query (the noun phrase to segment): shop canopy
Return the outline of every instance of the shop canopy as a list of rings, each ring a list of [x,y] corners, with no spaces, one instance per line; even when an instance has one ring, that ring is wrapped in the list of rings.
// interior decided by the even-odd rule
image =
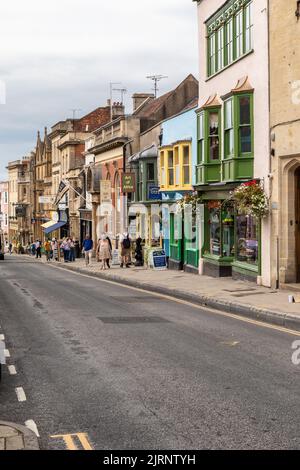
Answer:
[[[45,234],[49,234],[62,227],[67,224],[65,223],[67,222],[56,222],[52,221],[51,226],[46,227],[46,228],[44,227],[44,232]],[[43,226],[50,224],[50,222],[46,224]]]

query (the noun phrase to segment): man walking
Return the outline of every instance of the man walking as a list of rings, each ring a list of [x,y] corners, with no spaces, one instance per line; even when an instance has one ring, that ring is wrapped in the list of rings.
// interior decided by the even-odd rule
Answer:
[[[128,267],[129,269],[131,258],[131,241],[128,232],[126,232],[122,235],[121,240],[121,262],[120,267],[124,268],[123,267],[124,263],[127,269]]]
[[[41,258],[41,242],[37,239],[35,243],[36,255],[36,259]]]
[[[44,243],[44,249],[46,257],[47,262],[49,262],[51,259],[51,245],[50,240],[46,240]]]
[[[83,250],[85,257],[85,261],[87,267],[90,263],[91,264],[92,255],[93,245],[93,240],[89,237],[91,236],[86,236],[86,237],[83,243]]]

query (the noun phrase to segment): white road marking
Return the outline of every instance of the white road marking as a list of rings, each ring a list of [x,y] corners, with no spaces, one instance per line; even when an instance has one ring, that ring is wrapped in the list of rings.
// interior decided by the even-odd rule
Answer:
[[[5,339],[5,335],[4,334],[0,334],[0,340],[4,341]]]
[[[9,365],[8,368],[10,375],[16,375],[17,373],[16,369],[14,365]]]
[[[100,278],[69,269],[71,270],[67,270],[75,275],[84,277],[121,287],[132,290],[145,293],[150,293],[155,296],[162,298],[184,305],[186,305],[199,310],[206,313],[209,312],[213,314],[237,320],[257,326],[278,331],[294,336],[300,336],[300,331],[289,329],[285,327],[276,326],[275,324],[271,324],[239,315],[226,312],[220,310],[216,310],[211,307],[204,306],[188,301],[176,298],[169,295],[157,293],[145,288],[140,288],[123,284],[120,282]],[[55,269],[58,269],[62,271],[66,271],[66,269],[58,266],[47,264]]]
[[[22,402],[26,401],[26,396],[23,388],[22,387],[18,387],[15,389],[17,396],[19,402]]]
[[[25,422],[25,426],[36,434],[37,437],[40,437],[36,423],[32,420],[28,420]]]
[[[10,357],[10,353],[8,349],[4,349],[4,356],[6,357]]]

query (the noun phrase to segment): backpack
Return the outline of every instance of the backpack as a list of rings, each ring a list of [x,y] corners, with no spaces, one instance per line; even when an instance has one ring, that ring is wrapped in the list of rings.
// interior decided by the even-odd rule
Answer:
[[[126,238],[124,238],[123,243],[123,248],[128,249],[131,247],[131,243],[128,234]]]

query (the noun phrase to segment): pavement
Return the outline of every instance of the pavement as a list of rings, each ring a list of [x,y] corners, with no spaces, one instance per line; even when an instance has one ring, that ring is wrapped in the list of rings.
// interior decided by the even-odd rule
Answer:
[[[255,319],[293,329],[300,330],[300,303],[289,303],[289,295],[297,296],[293,290],[288,291],[288,286],[281,291],[259,286],[250,282],[232,280],[231,278],[214,278],[207,276],[200,276],[182,271],[167,270],[163,271],[156,271],[152,269],[132,267],[127,269],[114,266],[104,271],[100,269],[99,263],[94,260],[91,266],[85,267],[84,259],[78,259],[73,263],[57,263],[60,267],[67,269],[132,286],[171,296],[198,304],[234,314],[241,315]]]
[[[34,433],[24,426],[13,423],[0,421],[0,450],[39,450],[38,440]]]
[[[7,365],[16,369],[13,376],[5,366],[0,389],[0,416],[3,421],[34,424],[39,437],[41,450],[83,449],[122,450],[150,449],[300,449],[299,366],[295,341],[299,339],[300,333],[271,324],[267,325],[187,302],[113,283],[91,276],[48,266],[43,262],[24,257],[13,256],[0,263],[0,322],[8,353]],[[143,273],[125,268],[121,275],[136,276]],[[170,272],[160,273],[167,280]],[[195,275],[196,283],[202,280]]]

